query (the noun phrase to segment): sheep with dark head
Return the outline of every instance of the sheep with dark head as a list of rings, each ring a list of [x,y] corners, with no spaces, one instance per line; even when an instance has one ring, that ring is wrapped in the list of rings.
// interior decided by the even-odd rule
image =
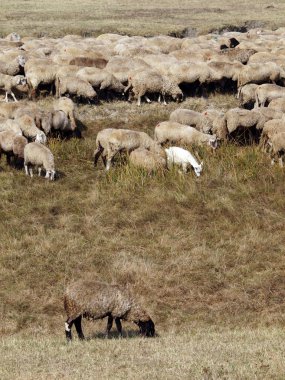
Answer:
[[[82,317],[95,320],[108,317],[107,334],[110,332],[114,318],[119,333],[121,334],[122,330],[120,319],[131,321],[138,325],[142,336],[151,337],[155,335],[155,327],[153,322],[147,313],[136,301],[128,288],[122,286],[104,283],[93,280],[83,279],[70,284],[66,289],[64,297],[64,307],[67,314],[67,319],[65,323],[65,329],[66,337],[69,342],[72,338],[71,329],[74,323],[79,339],[84,339],[84,335],[82,331],[81,324]]]

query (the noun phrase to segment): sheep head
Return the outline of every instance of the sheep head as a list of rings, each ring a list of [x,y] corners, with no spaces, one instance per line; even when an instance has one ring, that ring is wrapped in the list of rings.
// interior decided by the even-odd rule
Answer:
[[[18,63],[20,66],[24,67],[26,60],[24,56],[20,55],[17,57]]]
[[[155,326],[153,321],[149,318],[149,320],[145,321],[138,320],[140,321],[136,322],[135,322],[139,327],[141,335],[147,337],[154,337],[155,333]]]
[[[198,177],[200,176],[203,169],[203,162],[202,160],[201,164],[194,167],[194,171],[197,177]]]

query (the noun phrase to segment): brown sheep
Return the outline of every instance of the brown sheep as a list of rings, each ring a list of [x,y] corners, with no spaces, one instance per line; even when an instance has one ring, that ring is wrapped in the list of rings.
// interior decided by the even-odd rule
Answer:
[[[72,59],[71,60],[69,63],[71,65],[81,66],[86,67],[95,67],[100,69],[104,69],[106,66],[108,62],[108,61],[102,58],[98,58],[82,57],[79,56]]]
[[[155,327],[153,322],[147,313],[134,299],[128,288],[117,285],[112,285],[100,282],[90,279],[83,279],[70,284],[66,289],[64,297],[64,307],[67,315],[67,319],[65,323],[65,330],[67,342],[72,339],[71,328],[74,323],[79,339],[84,339],[84,335],[82,331],[81,324],[82,317],[95,320],[108,317],[107,334],[110,332],[114,318],[119,333],[122,333],[121,319],[133,322],[138,325],[142,336],[151,337],[155,335]]]

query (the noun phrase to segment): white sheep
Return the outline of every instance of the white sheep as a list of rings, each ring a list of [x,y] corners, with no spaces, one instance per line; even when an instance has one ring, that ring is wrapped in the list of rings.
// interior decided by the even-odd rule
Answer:
[[[211,129],[212,125],[211,120],[204,114],[188,109],[179,108],[179,109],[174,110],[170,115],[169,120],[172,121],[182,124],[194,127],[198,130],[204,133],[209,133]]]
[[[164,155],[163,149],[146,133],[142,132],[124,129],[115,129],[106,137],[105,135],[106,143],[106,170],[109,170],[113,159],[116,154],[123,151],[129,153],[134,150],[138,148],[144,148],[160,155]]]
[[[187,173],[187,170],[190,165],[192,166],[194,170],[197,177],[199,177],[201,174],[203,167],[203,163],[202,161],[200,165],[196,159],[189,151],[179,147],[172,147],[165,149],[165,150],[167,157],[167,161],[168,167],[171,165],[177,165],[181,166],[184,173]]]
[[[261,84],[263,85],[258,86],[255,92],[255,96],[256,100],[255,107],[264,106],[266,102],[270,102],[274,99],[285,97],[285,88],[281,86],[279,86],[275,84]]]
[[[163,144],[167,142],[186,144],[191,144],[204,145],[211,146],[214,150],[217,146],[217,139],[216,135],[211,135],[203,133],[192,127],[178,123],[169,121],[159,123],[155,128],[154,135],[155,140],[160,144]]]
[[[97,97],[97,94],[89,82],[85,80],[80,79],[76,77],[71,76],[67,76],[65,77],[57,77],[56,82],[56,93],[57,97],[59,97],[67,93],[71,95],[79,96],[83,97],[87,99],[93,99]]]
[[[160,74],[152,70],[144,70],[146,71],[137,70],[134,74],[130,75],[128,79],[128,85],[125,90],[126,91],[132,87],[132,90],[137,101],[137,105],[140,106],[141,102],[141,97],[146,95],[148,93],[159,93],[159,103],[160,101],[160,93],[162,96],[164,105],[166,105],[165,95],[171,95],[174,100],[182,99],[183,95],[182,91],[174,80],[169,77],[160,75]],[[146,97],[147,102],[151,101]]]
[[[17,122],[22,132],[25,137],[31,140],[34,140],[40,143],[45,144],[47,140],[45,133],[39,129],[36,125],[34,120],[32,116],[26,115],[24,115],[16,119]]]
[[[8,57],[2,56],[0,60],[0,73],[3,74],[7,75],[14,76],[20,73],[22,67],[24,67],[25,63],[25,57],[21,55],[20,55],[15,58],[16,59],[10,60]],[[6,60],[2,59],[5,58],[6,58]]]
[[[41,176],[41,171],[43,167],[46,172],[45,178],[52,180],[54,180],[55,176],[54,156],[53,155],[49,148],[38,142],[31,142],[26,145],[24,149],[24,164],[26,175],[33,177],[33,166],[38,167],[38,175]]]
[[[158,170],[162,170],[166,168],[166,159],[162,155],[148,150],[144,148],[139,148],[132,151],[129,156],[129,161],[133,166],[144,169],[145,170],[149,173],[151,173]]]
[[[2,74],[0,74],[0,88],[3,88],[5,91],[5,101],[8,102],[8,94],[12,96],[15,102],[17,102],[17,100],[13,92],[12,93],[12,88],[16,87],[18,85],[25,85],[26,83],[26,79],[25,77],[21,75],[13,76]]]

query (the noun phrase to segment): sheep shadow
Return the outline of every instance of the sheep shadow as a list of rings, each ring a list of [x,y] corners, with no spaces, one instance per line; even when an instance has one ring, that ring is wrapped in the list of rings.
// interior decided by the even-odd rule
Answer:
[[[140,337],[140,334],[138,330],[126,330],[122,332],[122,336],[121,337],[117,331],[111,331],[108,336],[103,332],[98,332],[93,334],[87,338],[86,339],[86,340],[101,339],[118,339],[118,340],[127,338],[131,338],[131,339],[135,338]]]

